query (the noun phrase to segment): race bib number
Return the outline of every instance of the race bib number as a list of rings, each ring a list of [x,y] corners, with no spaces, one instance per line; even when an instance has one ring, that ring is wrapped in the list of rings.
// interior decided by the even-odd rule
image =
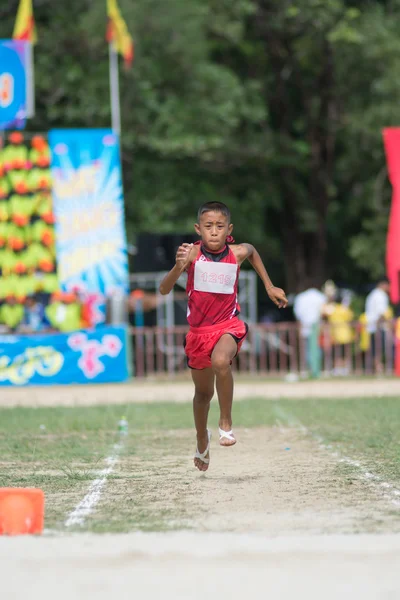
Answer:
[[[237,275],[238,265],[234,264],[203,261],[198,260],[195,264],[194,281],[194,290],[204,292],[226,294],[233,294]]]

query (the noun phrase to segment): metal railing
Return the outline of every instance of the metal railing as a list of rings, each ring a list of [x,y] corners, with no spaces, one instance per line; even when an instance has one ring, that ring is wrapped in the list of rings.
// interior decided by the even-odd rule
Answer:
[[[395,343],[395,322],[386,322],[375,336],[366,336],[360,322],[351,323],[352,341],[345,344],[336,343],[334,326],[324,324],[320,329],[317,345],[320,359],[320,372],[325,375],[369,375],[379,372],[390,376],[394,371]],[[295,323],[264,324],[250,325],[248,335],[233,366],[235,370],[242,373],[266,375],[273,377],[283,377],[289,375],[305,375],[308,371],[308,341],[301,333],[299,325]],[[161,375],[175,376],[187,370],[186,358],[183,345],[185,336],[188,331],[188,326],[177,326],[170,328],[131,328],[135,377]]]

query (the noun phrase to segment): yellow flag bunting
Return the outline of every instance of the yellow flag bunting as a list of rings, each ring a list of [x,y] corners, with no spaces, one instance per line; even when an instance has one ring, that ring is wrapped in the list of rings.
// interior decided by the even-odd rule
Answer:
[[[13,39],[29,41],[34,44],[36,43],[37,39],[35,23],[33,13],[32,0],[20,0],[20,1],[13,33]]]
[[[123,56],[126,66],[131,66],[134,56],[134,47],[132,38],[130,35],[125,21],[122,17],[116,0],[107,0],[107,10],[108,20],[106,38],[108,42],[114,45],[115,50]]]

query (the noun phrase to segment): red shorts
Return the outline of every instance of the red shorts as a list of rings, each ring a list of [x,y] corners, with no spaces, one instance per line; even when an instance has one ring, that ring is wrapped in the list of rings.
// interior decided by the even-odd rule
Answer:
[[[237,353],[238,353],[247,334],[248,328],[247,324],[235,317],[235,318],[223,322],[213,326],[195,328],[191,328],[185,339],[185,353],[187,357],[188,366],[192,369],[200,370],[211,367],[211,355],[220,338],[225,334],[231,335],[237,344]]]

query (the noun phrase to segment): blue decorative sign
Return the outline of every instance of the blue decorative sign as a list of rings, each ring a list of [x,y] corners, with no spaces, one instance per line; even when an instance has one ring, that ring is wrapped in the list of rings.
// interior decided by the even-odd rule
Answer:
[[[49,137],[52,153],[53,199],[56,222],[56,243],[59,279],[63,288],[69,290],[75,287],[85,290],[90,293],[108,294],[117,291],[128,291],[128,272],[127,253],[124,220],[124,212],[118,137],[109,130],[54,130],[50,132]]]
[[[11,129],[21,129],[25,126],[25,122],[27,114],[27,96],[26,73],[26,42],[22,41],[8,40],[0,40],[0,130]]]
[[[99,383],[118,382],[126,381],[129,377],[128,368],[127,330],[123,327],[102,326],[94,330],[84,330],[67,334],[52,334],[33,336],[16,336],[8,335],[0,337],[0,386],[12,386]]]

